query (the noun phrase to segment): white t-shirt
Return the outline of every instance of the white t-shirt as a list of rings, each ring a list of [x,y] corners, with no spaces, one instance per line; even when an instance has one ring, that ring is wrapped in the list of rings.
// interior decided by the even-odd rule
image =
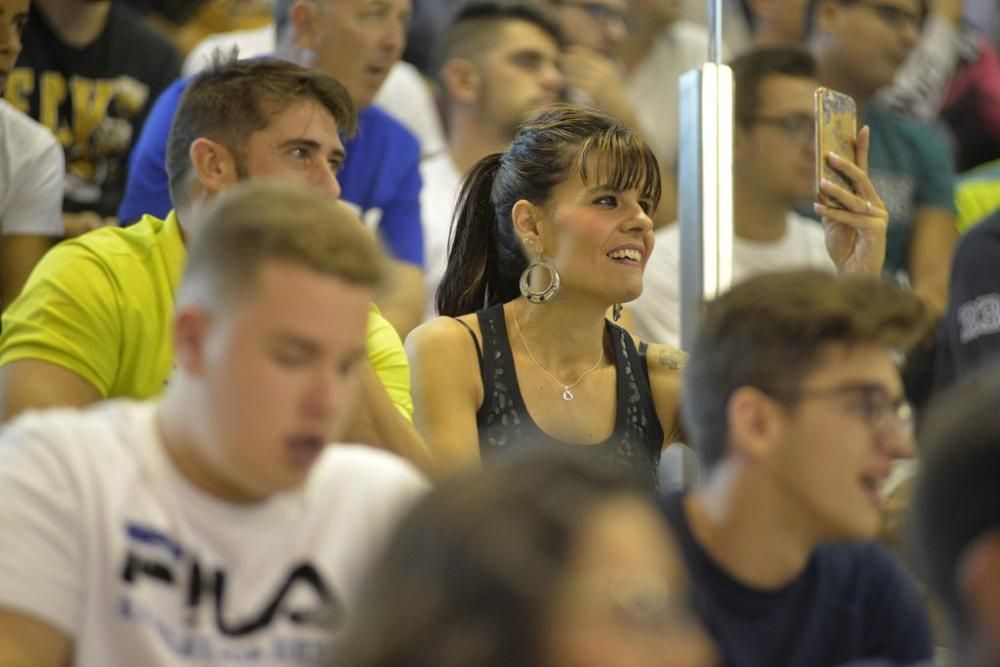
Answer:
[[[444,135],[438,111],[431,92],[420,73],[411,63],[400,61],[393,66],[374,100],[374,104],[386,111],[416,136],[421,146],[421,156],[426,157],[443,151],[445,147]],[[206,37],[195,46],[185,60],[182,71],[185,76],[191,76],[210,64],[214,53],[217,49],[227,55],[236,47],[240,59],[257,57],[274,53],[277,45],[273,23],[259,28],[213,34]]]
[[[400,459],[369,447],[336,445],[327,448],[303,487],[252,506],[228,505],[200,491],[181,476],[167,456],[155,428],[155,404],[115,401],[85,411],[63,410],[29,414],[4,431],[0,444],[0,606],[40,618],[74,638],[74,666],[153,667],[168,665],[312,665],[329,654],[338,623],[321,626],[308,622],[318,610],[352,609],[363,574],[399,517],[428,486],[421,476]]]
[[[62,210],[63,184],[65,171],[63,149],[49,130],[0,98],[0,235],[16,234],[46,236],[59,236],[63,235]]]
[[[462,176],[458,171],[448,151],[443,152],[421,161],[420,169],[423,186],[421,193],[421,217],[424,227],[425,261],[425,286],[426,302],[424,319],[428,320],[436,315],[435,304],[436,292],[447,266],[448,252],[448,240],[452,218],[460,189]]]
[[[625,85],[627,94],[644,132],[657,156],[671,169],[677,162],[679,127],[679,77],[688,70],[700,67],[708,58],[708,34],[704,26],[685,20],[679,20],[667,28],[654,45],[642,63],[626,78]]]
[[[680,302],[680,224],[673,224],[657,231],[654,249],[648,260],[644,275],[642,296],[627,306],[634,317],[635,333],[646,341],[679,347],[681,327]],[[733,285],[761,273],[799,268],[816,268],[835,272],[836,268],[826,249],[824,232],[821,224],[790,211],[787,217],[788,224],[784,237],[774,242],[758,242],[734,237],[733,254]]]

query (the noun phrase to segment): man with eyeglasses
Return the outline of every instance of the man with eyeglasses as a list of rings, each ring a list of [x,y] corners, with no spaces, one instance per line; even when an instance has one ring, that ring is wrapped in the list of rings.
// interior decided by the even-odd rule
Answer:
[[[872,179],[883,196],[890,215],[884,273],[910,286],[939,314],[946,308],[951,255],[956,238],[954,195],[954,168],[951,155],[934,131],[929,127],[885,110],[872,98],[878,90],[892,83],[896,74],[918,40],[927,9],[927,0],[811,0],[806,14],[810,48],[817,59],[821,84],[851,95],[857,103],[859,120],[871,127],[872,136],[870,162]]]
[[[850,202],[855,211],[850,219],[854,226],[849,229],[828,221],[824,227],[794,211],[795,205],[815,199],[815,164],[813,92],[817,86],[815,61],[807,51],[794,47],[757,48],[731,62],[735,83],[735,116],[733,166],[733,207],[734,213],[733,284],[763,272],[805,267],[834,272],[838,270],[879,275],[885,243],[886,214],[877,194]],[[672,225],[657,232],[656,243],[645,272],[643,295],[628,307],[633,316],[635,332],[644,339],[673,346],[680,346],[680,226]],[[853,170],[864,191],[874,193],[874,187],[861,170]]]
[[[931,657],[932,637],[919,595],[903,569],[884,548],[870,541],[880,528],[884,498],[880,491],[895,459],[913,455],[910,416],[894,354],[917,341],[929,326],[928,307],[912,293],[875,276],[837,276],[824,271],[802,270],[753,277],[707,305],[683,376],[683,420],[702,463],[703,483],[696,493],[667,495],[663,509],[679,540],[692,580],[696,608],[715,639],[728,667],[833,667],[861,659],[883,659],[906,664]]]

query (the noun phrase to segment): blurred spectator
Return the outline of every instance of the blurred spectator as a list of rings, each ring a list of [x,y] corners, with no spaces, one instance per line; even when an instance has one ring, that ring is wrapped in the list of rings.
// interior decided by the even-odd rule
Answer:
[[[175,362],[169,324],[187,245],[199,235],[198,210],[216,194],[247,178],[270,178],[309,185],[336,199],[340,191],[336,170],[344,155],[338,131],[348,136],[355,130],[356,117],[346,90],[331,77],[278,59],[224,63],[194,81],[178,110],[167,159],[172,195],[178,206],[164,220],[148,215],[133,227],[105,229],[61,244],[42,259],[19,300],[5,313],[0,341],[0,416],[6,419],[28,408],[58,405],[82,406],[108,397],[148,398],[160,394]],[[363,398],[355,412],[350,436],[353,441],[389,447],[426,465],[425,449],[408,421],[412,409],[408,363],[398,335],[373,306],[368,331],[368,364],[362,364]]]
[[[1000,273],[997,269],[1000,264],[1000,209],[979,223],[960,239],[955,250],[950,283],[949,305],[938,332],[935,384],[939,389],[945,387],[982,368],[1000,361]]]
[[[35,0],[22,36],[23,48],[15,69],[9,74],[6,92],[7,101],[51,129],[65,150],[66,176],[63,206],[65,233],[71,237],[98,226],[112,223],[124,189],[127,159],[154,98],[179,74],[180,58],[171,43],[143,24],[139,16],[120,2],[109,0]]]
[[[708,59],[708,34],[703,26],[680,18],[678,0],[629,0],[629,17],[631,28],[628,39],[621,44],[620,51],[625,73],[625,89],[644,134],[668,172],[676,171],[679,142],[679,79],[684,72],[701,66]],[[727,54],[723,48],[723,60]]]
[[[958,228],[961,233],[966,232],[992,212],[1000,208],[1000,158],[961,175],[956,188],[956,204],[958,211]]]
[[[621,55],[629,35],[630,18],[628,0],[547,0],[559,17],[567,44],[561,61],[568,87],[567,96],[571,101],[600,108],[640,134],[646,143],[656,150],[657,140],[649,134],[629,91]],[[669,224],[676,220],[677,202],[676,178],[665,165],[674,163],[672,157],[658,155],[663,190],[660,204],[652,220],[657,227]],[[657,35],[653,34],[647,46],[652,47]],[[637,56],[634,61],[637,67],[641,59]],[[656,124],[651,124],[650,131],[656,131]],[[655,85],[664,86],[662,79]]]
[[[896,76],[893,85],[878,94],[879,102],[892,111],[929,123],[941,118],[949,129],[955,144],[955,152],[958,169],[965,170],[1000,156],[1000,62],[986,38],[963,19],[966,0],[931,0],[927,17],[923,24],[920,40]]]
[[[448,129],[449,150],[421,162],[423,185],[421,197],[425,244],[426,320],[436,315],[434,301],[438,285],[447,265],[449,231],[463,175],[485,155],[506,151],[513,139],[517,126],[541,106],[558,101],[564,82],[559,66],[561,35],[558,25],[543,11],[528,3],[505,0],[476,0],[467,4],[444,33],[439,48],[439,77]]]
[[[810,44],[817,58],[821,84],[852,96],[857,103],[859,120],[871,127],[870,175],[890,214],[885,267],[886,274],[907,282],[939,313],[944,311],[947,300],[947,284],[952,248],[957,237],[954,212],[954,172],[950,155],[931,128],[883,109],[872,98],[876,91],[890,83],[919,37],[921,18],[926,10],[924,0],[811,0],[808,13],[811,29]]]
[[[345,201],[357,207],[366,226],[376,231],[394,259],[391,278],[377,305],[402,337],[422,319],[424,302],[423,287],[424,252],[419,199],[421,184],[419,169],[420,148],[418,142],[401,124],[371,103],[400,55],[410,6],[409,0],[337,0],[326,7],[309,0],[297,0],[290,9],[287,41],[277,55],[324,72],[343,82],[359,112],[359,134],[346,144],[347,156],[338,175]],[[126,194],[118,213],[123,221],[133,221],[145,213],[163,217],[172,208],[164,163],[168,131],[180,98],[189,81],[185,78],[171,85],[157,101],[132,157]]]
[[[760,47],[801,45],[805,39],[805,23],[808,0],[739,0],[739,5],[750,32],[753,45]]]
[[[435,51],[445,30],[460,10],[467,0],[413,0],[413,17],[408,32],[406,49],[404,50],[403,59],[417,67],[419,71],[430,79],[435,78]]]
[[[732,274],[734,284],[763,272],[810,267],[824,270],[879,274],[884,256],[887,213],[864,170],[846,162],[828,159],[863,196],[859,197],[827,185],[823,191],[838,199],[847,210],[829,210],[823,225],[797,214],[792,207],[815,198],[814,100],[816,65],[810,54],[798,47],[758,47],[731,62],[735,85],[735,117],[733,163],[734,184],[733,197],[734,228]],[[628,309],[634,317],[634,331],[645,340],[675,346],[680,344],[681,327],[680,314],[681,254],[679,225],[671,225],[656,232],[656,243],[645,271],[643,293]],[[869,135],[863,130],[858,142],[859,164],[865,165]]]
[[[386,111],[410,130],[419,140],[423,157],[437,154],[444,149],[444,139],[438,112],[429,86],[413,65],[403,61],[399,61],[394,64],[372,103]],[[295,0],[275,0],[273,4],[273,22],[256,28],[222,33],[209,36],[197,44],[185,60],[183,70],[184,76],[191,76],[209,64],[217,50],[227,55],[234,50],[240,58],[251,58],[275,53],[278,43],[283,41],[281,34],[288,35],[288,14]]]
[[[871,540],[879,530],[884,499],[880,489],[895,459],[914,455],[909,414],[894,354],[919,338],[930,322],[927,306],[910,292],[873,276],[837,276],[814,270],[759,275],[737,286],[707,306],[684,373],[682,407],[685,427],[701,460],[705,477],[697,492],[667,496],[664,509],[679,541],[692,578],[695,603],[729,667],[834,667],[853,660],[876,657],[907,663],[931,658],[933,646],[925,610],[917,590],[895,558]]]
[[[5,429],[0,440],[0,664],[51,667],[66,665],[137,666],[232,665],[234,655],[267,665],[305,664],[300,657],[328,655],[336,636],[319,624],[327,614],[352,610],[363,573],[403,511],[426,489],[426,483],[408,464],[371,448],[339,445],[356,400],[370,299],[386,268],[378,247],[347,208],[300,186],[256,184],[234,188],[203,214],[204,233],[195,241],[178,293],[173,329],[178,351],[176,372],[161,401],[115,401],[89,409],[35,412]]]
[[[949,642],[951,659],[939,664],[949,667],[1000,667],[1000,485],[1000,427],[996,412],[996,398],[1000,393],[1000,375],[995,368],[964,379],[959,385],[938,398],[923,421],[920,436],[923,460],[917,483],[911,518],[913,551],[934,600],[944,607],[950,631]]]
[[[64,171],[62,148],[48,130],[0,99],[0,311],[6,309],[16,297],[34,266],[51,245],[53,238],[63,235],[61,208]],[[0,94],[4,87],[8,72],[12,69],[21,47],[21,34],[28,19],[29,0],[0,0]]]
[[[565,455],[526,458],[442,482],[402,522],[367,581],[363,597],[336,664],[349,667],[703,667],[716,664],[714,649],[688,607],[690,592],[676,548],[653,505],[640,492],[612,472]]]

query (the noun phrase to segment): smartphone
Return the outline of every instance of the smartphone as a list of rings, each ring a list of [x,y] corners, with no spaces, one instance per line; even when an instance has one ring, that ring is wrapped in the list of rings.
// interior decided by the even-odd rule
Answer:
[[[857,114],[855,101],[850,96],[832,89],[820,87],[814,93],[815,106],[816,140],[816,189],[819,202],[825,205],[838,208],[844,208],[841,204],[825,195],[820,189],[821,178],[838,184],[853,192],[853,186],[841,174],[831,167],[825,157],[831,151],[850,161],[855,162],[855,150],[857,131]]]

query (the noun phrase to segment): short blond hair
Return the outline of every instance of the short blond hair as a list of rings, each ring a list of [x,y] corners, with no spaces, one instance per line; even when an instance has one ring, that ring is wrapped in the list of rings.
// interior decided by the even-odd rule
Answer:
[[[285,262],[360,286],[378,289],[386,273],[386,261],[374,238],[351,209],[340,202],[300,185],[257,180],[239,184],[216,198],[202,214],[201,231],[190,250],[181,290],[182,296],[192,284],[207,282],[214,296],[225,302],[244,296],[247,290],[255,285],[262,266],[269,261]]]

